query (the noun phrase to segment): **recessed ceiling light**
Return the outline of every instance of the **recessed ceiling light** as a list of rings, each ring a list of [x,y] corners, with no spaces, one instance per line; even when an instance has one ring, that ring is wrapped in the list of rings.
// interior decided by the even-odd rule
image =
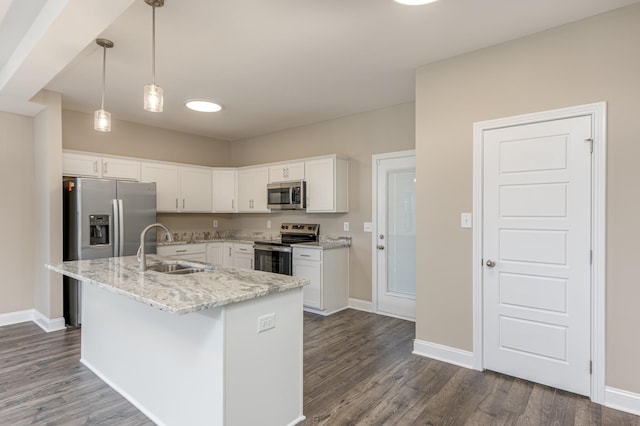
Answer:
[[[395,1],[402,4],[407,5],[422,5],[434,2],[438,0],[393,0]]]
[[[222,106],[213,102],[205,100],[189,100],[185,102],[185,106],[190,109],[195,111],[204,112],[217,112],[221,110]]]

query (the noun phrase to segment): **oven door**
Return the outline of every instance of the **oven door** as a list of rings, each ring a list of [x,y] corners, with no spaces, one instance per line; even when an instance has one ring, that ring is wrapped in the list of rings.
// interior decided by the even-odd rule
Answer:
[[[255,244],[254,247],[254,264],[255,270],[263,271],[287,275],[292,275],[292,251],[291,247],[285,246],[276,246]]]

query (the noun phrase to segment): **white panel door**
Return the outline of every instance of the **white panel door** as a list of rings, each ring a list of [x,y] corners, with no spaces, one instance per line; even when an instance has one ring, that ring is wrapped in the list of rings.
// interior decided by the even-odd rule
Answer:
[[[484,156],[483,227],[484,367],[496,371],[584,395],[590,395],[590,375],[591,269],[590,265],[591,187],[591,163],[590,142],[592,129],[590,117],[577,117],[486,131],[483,136]]]
[[[391,158],[377,159],[375,167],[377,171],[376,186],[377,199],[376,216],[376,272],[377,312],[384,314],[415,320],[416,305],[415,301],[416,289],[416,251],[415,210],[416,191],[415,170],[415,155]]]

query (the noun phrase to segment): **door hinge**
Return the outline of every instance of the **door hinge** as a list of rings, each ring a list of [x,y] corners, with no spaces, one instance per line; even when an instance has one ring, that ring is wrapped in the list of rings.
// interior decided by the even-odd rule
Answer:
[[[593,372],[593,362],[591,361],[589,361],[589,373],[592,374]]]
[[[593,153],[594,144],[594,140],[591,138],[587,138],[589,139],[585,139],[585,142],[588,142],[590,145],[590,153]]]

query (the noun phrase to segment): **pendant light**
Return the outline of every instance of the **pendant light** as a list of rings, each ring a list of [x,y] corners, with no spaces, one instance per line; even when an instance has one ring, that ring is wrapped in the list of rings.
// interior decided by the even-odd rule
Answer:
[[[103,48],[103,59],[102,82],[102,94],[101,109],[94,112],[94,130],[104,132],[111,132],[111,114],[104,109],[104,105],[106,76],[106,50],[113,47],[114,43],[110,40],[102,38],[96,39],[96,43]]]
[[[152,14],[152,83],[145,86],[144,89],[144,109],[153,112],[163,112],[163,89],[155,84],[155,11],[156,7],[162,7],[164,4],[164,0],[145,0],[146,3],[151,6],[153,11]]]

